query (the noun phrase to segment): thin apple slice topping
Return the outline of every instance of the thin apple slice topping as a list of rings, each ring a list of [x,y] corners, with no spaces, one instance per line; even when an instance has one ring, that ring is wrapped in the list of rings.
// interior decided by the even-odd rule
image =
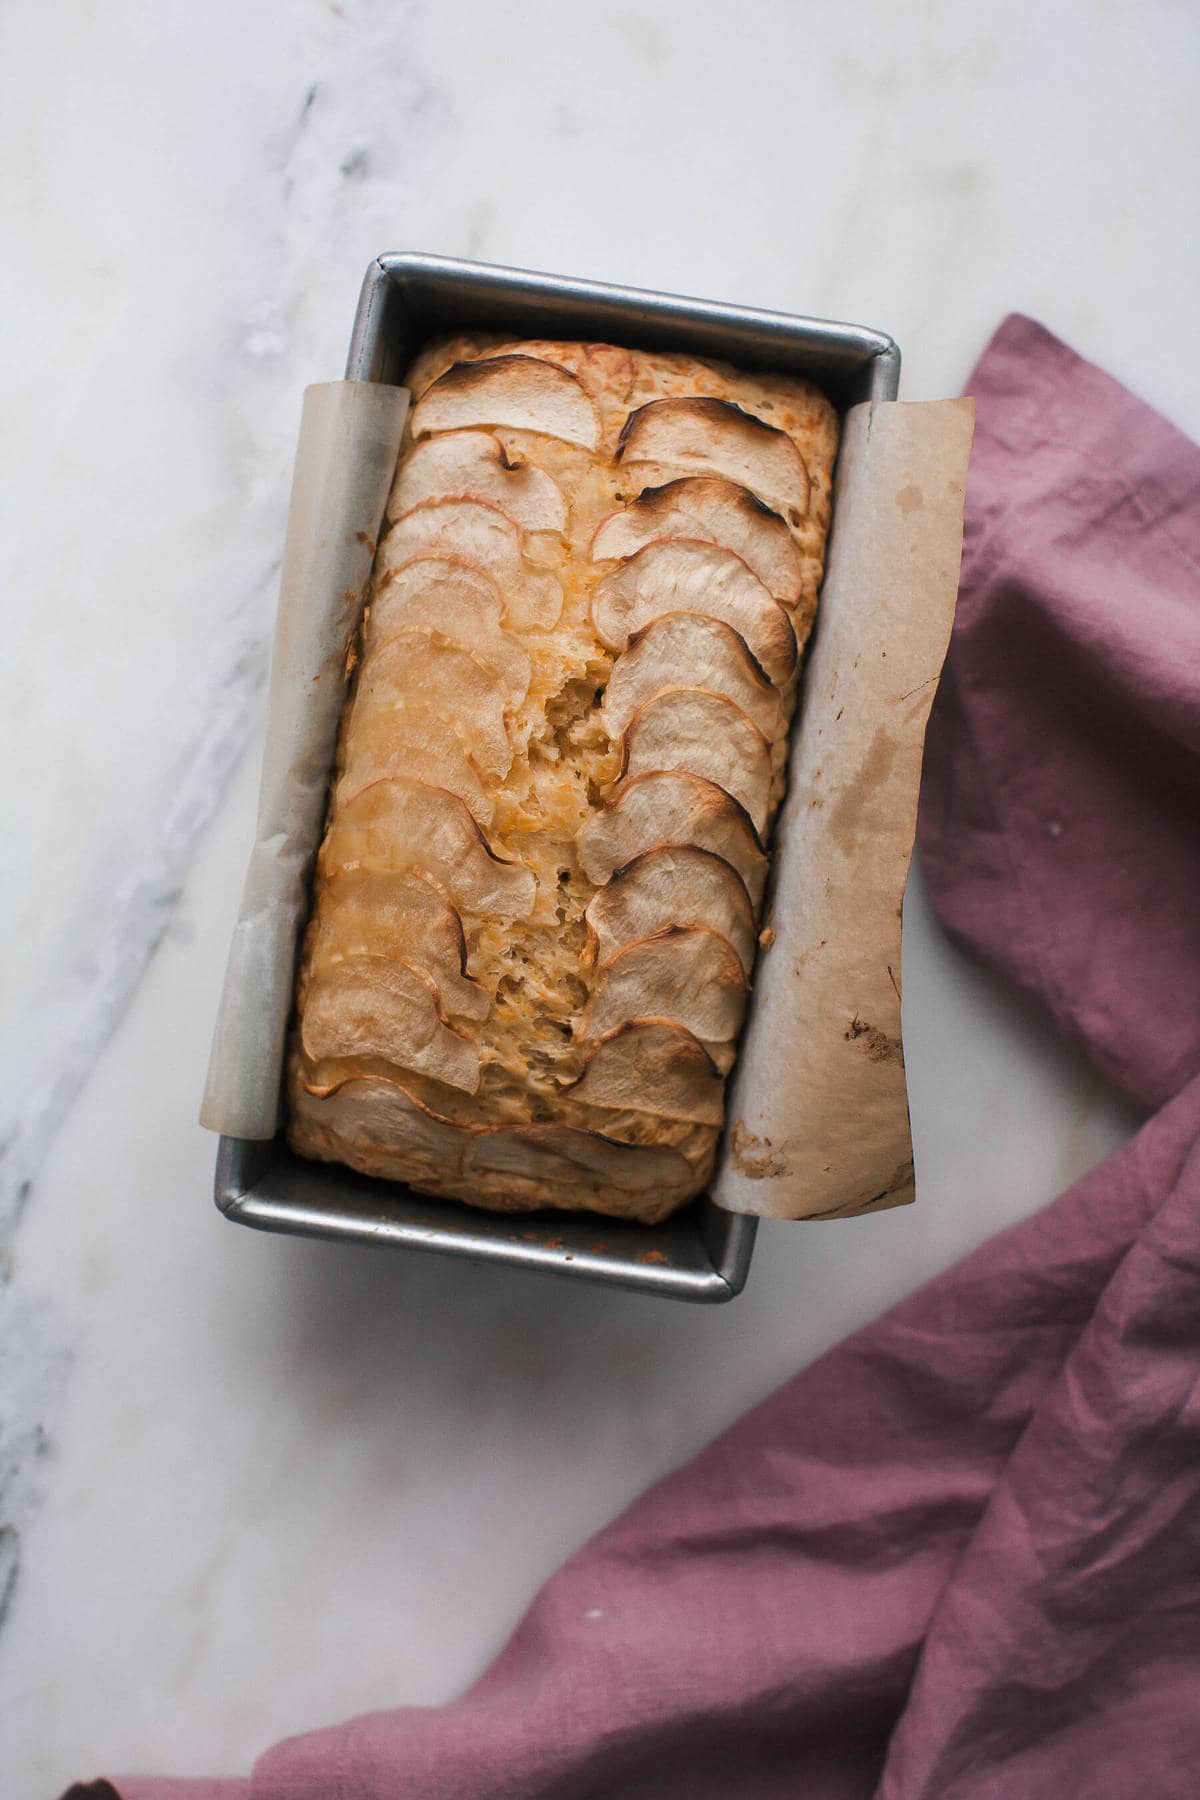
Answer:
[[[797,647],[795,633],[787,613],[739,557],[714,545],[683,539],[663,539],[652,542],[600,581],[592,597],[592,615],[598,636],[609,649],[621,652],[632,634],[669,612],[695,612],[721,621],[738,633],[772,682],[782,686],[796,669]]]
[[[369,731],[376,742],[385,741],[389,729],[404,730],[406,717],[411,739],[415,721],[432,712],[453,723],[471,760],[483,774],[502,778],[512,766],[513,753],[506,729],[504,699],[492,672],[470,652],[419,633],[404,632],[375,647],[363,664],[350,722],[347,761],[353,756],[353,744]]]
[[[339,807],[377,781],[400,776],[444,788],[461,799],[481,826],[487,828],[494,818],[495,801],[452,726],[444,716],[416,705],[397,711],[381,711],[355,716],[344,745],[344,768],[334,792]]]
[[[372,597],[366,640],[368,652],[400,633],[422,633],[469,653],[497,679],[506,707],[517,709],[528,693],[531,667],[528,653],[500,625],[502,602],[496,585],[473,569],[443,559],[419,558],[394,570]]]
[[[337,870],[325,883],[309,953],[311,973],[315,979],[340,961],[374,954],[413,966],[434,981],[446,1016],[484,1020],[491,1010],[487,992],[467,974],[467,952],[462,920],[441,892],[428,881],[416,875],[393,875],[369,869]]]
[[[444,789],[405,777],[376,781],[338,809],[319,856],[321,872],[328,880],[336,870],[359,868],[389,873],[413,873],[427,876],[445,892],[453,906],[462,913],[510,918],[529,917],[534,905],[537,885],[532,871],[523,864],[505,862],[495,856],[464,802]]]
[[[307,1080],[302,1076],[290,1098],[293,1121],[304,1128],[304,1152],[354,1164],[357,1153],[371,1158],[374,1172],[400,1181],[415,1174],[425,1162],[449,1177],[457,1173],[465,1132],[421,1106],[397,1082],[358,1076],[337,1080],[331,1088]]]
[[[387,516],[390,523],[429,500],[476,499],[494,505],[523,530],[565,533],[568,527],[568,510],[562,491],[550,475],[533,464],[512,462],[502,443],[491,432],[458,429],[417,443],[403,460],[388,502]]]
[[[600,979],[583,1022],[583,1036],[599,1038],[634,1020],[655,1020],[678,1024],[702,1041],[725,1043],[733,1039],[740,1029],[749,985],[736,951],[721,934],[704,928],[671,928],[622,948],[601,968]]]
[[[558,623],[562,609],[562,585],[552,572],[531,566],[522,555],[520,528],[498,508],[482,500],[428,500],[394,523],[380,547],[378,569],[382,578],[417,558],[447,558],[464,563],[491,577],[502,594],[507,622],[518,629],[551,627]]]
[[[667,465],[686,473],[722,475],[748,489],[765,504],[781,511],[796,526],[808,512],[810,488],[809,473],[797,446],[788,434],[727,401],[708,397],[670,397],[648,403],[629,414],[618,443],[617,458],[625,464],[650,463]]]
[[[761,839],[769,816],[772,771],[771,745],[756,725],[726,696],[690,688],[674,688],[659,694],[635,713],[626,731],[623,776],[632,778],[647,772],[680,770],[699,775],[721,787],[744,808]]]
[[[766,679],[741,638],[731,627],[702,613],[668,613],[632,635],[626,650],[614,663],[602,703],[604,726],[613,739],[620,737],[636,710],[663,688],[689,685],[725,695],[744,711],[772,742],[785,733],[788,719],[778,691]]]
[[[566,1091],[579,1102],[610,1110],[627,1110],[704,1125],[721,1125],[724,1114],[724,1080],[720,1069],[699,1040],[683,1027],[660,1020],[645,1019],[624,1024],[598,1042],[589,1053],[580,1076]]]
[[[384,637],[407,622],[401,615],[420,601],[431,615],[448,613],[450,617],[468,619],[494,630],[502,627],[506,618],[503,594],[492,576],[449,551],[418,553],[407,561],[395,562],[381,557],[379,576],[371,594],[368,636]]]
[[[750,568],[777,601],[791,607],[801,598],[802,572],[798,549],[784,521],[746,488],[721,476],[682,477],[659,487],[647,488],[633,503],[603,520],[592,539],[592,559],[629,558],[654,540],[680,538],[710,543],[735,553]]]
[[[323,1088],[301,1078],[291,1100],[292,1119],[300,1131],[304,1153],[360,1166],[365,1158],[373,1174],[396,1180],[414,1180],[436,1192],[447,1192],[474,1174],[505,1185],[504,1199],[522,1210],[543,1206],[546,1183],[561,1190],[564,1205],[587,1208],[600,1189],[630,1198],[628,1208],[606,1205],[613,1213],[625,1210],[647,1221],[664,1217],[703,1185],[699,1174],[679,1151],[659,1146],[630,1145],[594,1131],[562,1125],[481,1127],[451,1122],[409,1094],[398,1082],[354,1075]],[[494,1193],[480,1192],[478,1200],[485,1205],[495,1197]]]
[[[621,947],[672,926],[702,926],[718,932],[732,944],[747,976],[754,961],[756,924],[745,885],[730,864],[712,852],[689,845],[659,847],[645,852],[621,869],[593,897],[585,913],[602,964]]]
[[[411,413],[411,435],[415,441],[436,432],[475,427],[505,427],[539,433],[595,451],[600,442],[600,427],[595,407],[576,376],[557,364],[527,355],[510,353],[481,360],[456,363],[426,389]]]
[[[363,955],[332,964],[309,983],[301,1015],[300,1035],[303,1052],[313,1062],[374,1057],[431,1077],[466,1092],[476,1092],[480,1077],[480,1058],[473,1043],[447,1023],[440,1005],[439,991],[431,978],[408,965],[376,955]]]
[[[669,845],[696,845],[726,860],[741,877],[756,908],[762,896],[768,861],[745,809],[717,784],[692,773],[658,771],[626,780],[587,821],[577,837],[577,851],[587,879],[600,888],[615,872],[649,849]]]
[[[463,1149],[463,1173],[513,1178],[516,1191],[545,1192],[546,1186],[568,1189],[606,1187],[631,1195],[662,1194],[664,1213],[699,1185],[687,1160],[677,1151],[659,1146],[626,1144],[595,1131],[563,1124],[504,1128],[473,1133]]]
[[[477,353],[480,360],[517,353],[559,365],[577,377],[587,393],[594,399],[601,395],[610,401],[628,398],[635,378],[633,359],[628,351],[610,344],[569,342],[541,339],[525,339],[488,346]]]

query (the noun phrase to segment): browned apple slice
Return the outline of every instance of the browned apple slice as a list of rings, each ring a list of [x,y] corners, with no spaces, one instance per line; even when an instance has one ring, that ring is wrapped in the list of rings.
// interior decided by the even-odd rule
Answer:
[[[519,629],[553,627],[562,615],[562,587],[553,572],[531,566],[522,555],[520,528],[498,508],[480,500],[453,500],[426,501],[398,520],[385,537],[379,553],[379,571],[384,576],[417,558],[452,558],[490,575],[502,594],[507,622]]]
[[[383,636],[405,622],[399,615],[430,594],[430,610],[440,610],[443,600],[452,617],[470,618],[494,629],[502,628],[506,618],[503,594],[492,576],[454,554],[424,552],[398,564],[381,556],[380,572],[370,598],[369,632]]]
[[[721,1125],[724,1111],[723,1074],[701,1043],[683,1027],[660,1020],[642,1020],[621,1025],[592,1048],[577,1080],[566,1090],[580,1102],[611,1110],[630,1110],[700,1124]]]
[[[692,686],[727,695],[772,742],[787,730],[787,717],[779,693],[764,676],[739,635],[725,624],[700,613],[669,613],[632,635],[626,651],[615,660],[602,703],[604,726],[613,739],[620,737],[636,710],[658,692],[670,686]]]
[[[495,505],[523,530],[565,533],[568,525],[568,509],[561,489],[549,474],[531,463],[514,462],[494,434],[475,430],[459,430],[428,438],[415,445],[401,465],[389,499],[387,515],[390,522],[427,501],[454,498],[478,499]]]
[[[772,772],[771,746],[757,726],[727,697],[692,688],[674,688],[661,693],[634,713],[625,734],[623,777],[633,777],[652,771],[682,770],[697,774],[721,787],[743,807],[761,838],[768,820]]]
[[[476,1202],[518,1211],[545,1206],[545,1183],[560,1189],[564,1206],[586,1207],[604,1189],[605,1209],[652,1221],[665,1216],[700,1188],[704,1176],[680,1152],[666,1147],[629,1145],[601,1133],[563,1125],[496,1127],[452,1123],[415,1098],[398,1082],[354,1076],[325,1088],[300,1079],[291,1100],[291,1130],[305,1154],[365,1167],[377,1177],[419,1181],[434,1192],[452,1192],[472,1176],[482,1178]],[[610,1204],[617,1195],[627,1196],[627,1206]]]
[[[350,746],[368,730],[379,742],[391,728],[403,729],[406,717],[412,722],[432,711],[453,723],[472,761],[483,774],[502,778],[511,767],[513,754],[505,724],[504,698],[491,671],[469,652],[418,633],[403,632],[374,647],[363,663],[350,722]]]
[[[635,376],[633,360],[628,351],[609,344],[572,342],[538,339],[524,339],[486,347],[477,353],[480,360],[517,353],[560,365],[576,376],[591,398],[603,395],[607,399],[628,398]]]
[[[507,708],[516,709],[528,693],[531,666],[527,652],[500,626],[501,598],[495,585],[476,571],[443,559],[419,558],[393,571],[372,598],[366,639],[368,651],[401,633],[422,633],[441,640],[469,653],[495,676]]]
[[[788,680],[798,660],[796,637],[788,615],[739,556],[713,545],[684,539],[665,539],[652,542],[600,581],[592,597],[592,616],[599,638],[610,650],[623,651],[630,635],[667,613],[691,611],[721,620],[738,633],[770,679],[779,686]]]
[[[679,1024],[700,1040],[718,1043],[732,1041],[740,1028],[749,986],[740,961],[729,941],[716,932],[700,927],[672,927],[622,948],[602,966],[599,981],[583,1023],[583,1036],[601,1038],[629,1021],[649,1019]]]
[[[707,542],[729,550],[741,558],[777,601],[792,607],[801,598],[802,574],[798,549],[784,521],[744,487],[721,476],[682,477],[661,486],[645,489],[637,500],[603,520],[592,539],[592,559],[629,558],[654,540],[678,538]]]
[[[394,778],[374,783],[338,809],[319,856],[321,870],[327,879],[337,870],[360,868],[392,873],[425,874],[442,889],[459,912],[513,918],[530,916],[537,888],[533,872],[523,864],[505,862],[495,856],[464,802],[445,790],[415,780]]]
[[[337,1080],[331,1088],[312,1083],[302,1077],[293,1091],[290,1108],[293,1127],[300,1126],[303,1153],[353,1164],[362,1153],[371,1160],[373,1174],[400,1179],[414,1175],[426,1161],[450,1179],[457,1174],[467,1132],[421,1107],[398,1083],[373,1077],[353,1077]]]
[[[702,926],[720,932],[733,946],[747,976],[753,964],[756,934],[755,919],[744,883],[729,863],[712,852],[689,845],[660,847],[643,853],[621,869],[593,896],[585,914],[602,963],[624,945],[648,937],[670,926]]]
[[[368,712],[356,718],[347,734],[343,754],[344,767],[334,792],[339,807],[376,782],[393,777],[404,777],[440,787],[461,798],[481,826],[487,828],[494,818],[495,801],[450,723],[439,714],[413,704],[402,711]]]
[[[660,463],[690,473],[722,475],[747,488],[767,505],[781,510],[797,525],[808,512],[810,485],[806,464],[791,436],[728,401],[707,397],[670,397],[648,403],[629,414],[618,444],[617,457],[625,463]]]
[[[746,811],[715,783],[687,772],[655,772],[623,781],[617,791],[589,819],[577,837],[577,849],[584,872],[597,887],[640,854],[657,846],[694,844],[724,858],[742,878],[756,907],[761,899],[768,862]]]
[[[521,354],[506,354],[483,360],[456,363],[426,389],[411,413],[411,435],[415,440],[436,432],[473,427],[505,427],[538,433],[594,450],[599,445],[600,431],[596,409],[576,377],[556,363]]]
[[[562,1124],[506,1128],[474,1133],[463,1150],[463,1172],[511,1178],[519,1192],[526,1183],[543,1206],[546,1185],[572,1190],[608,1187],[633,1196],[661,1194],[664,1204],[654,1212],[660,1217],[700,1187],[691,1166],[678,1151],[660,1146],[630,1145],[594,1131]]]
[[[313,1063],[329,1059],[378,1058],[429,1076],[467,1092],[476,1092],[480,1077],[480,1059],[475,1045],[446,1022],[440,1006],[438,989],[431,978],[406,964],[367,954],[329,965],[308,984],[300,1021],[300,1039],[305,1054]]]
[[[406,962],[434,980],[443,1008],[448,1017],[487,1018],[491,1006],[484,988],[467,974],[467,949],[461,918],[438,889],[418,875],[394,875],[371,870],[337,870],[324,885],[309,954],[309,966],[315,978],[339,960],[374,954],[398,962]]]

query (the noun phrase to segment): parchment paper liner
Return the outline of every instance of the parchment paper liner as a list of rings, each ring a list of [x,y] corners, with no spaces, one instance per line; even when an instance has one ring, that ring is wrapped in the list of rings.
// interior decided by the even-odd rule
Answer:
[[[911,857],[924,732],[953,619],[961,552],[963,499],[974,412],[970,400],[923,403],[866,402],[847,413],[838,468],[829,561],[792,744],[789,790],[777,825],[768,920],[773,939],[758,960],[748,1021],[728,1100],[729,1128],[710,1193],[727,1210],[777,1217],[844,1216],[912,1200],[914,1183],[900,1027],[900,910]],[[281,585],[258,824],[214,1037],[201,1123],[228,1136],[269,1140],[277,1129],[282,1061],[307,878],[320,837],[343,692],[346,649],[358,621],[408,403],[405,389],[345,381],[310,388],[305,396]]]
[[[307,878],[321,833],[343,695],[347,649],[358,624],[408,406],[408,390],[381,384],[343,381],[312,386],[305,393],[291,494],[267,707],[267,724],[256,833],[232,943],[214,1036],[200,1123],[227,1136],[270,1140],[277,1129],[281,1074],[294,974],[297,935],[305,913]]]

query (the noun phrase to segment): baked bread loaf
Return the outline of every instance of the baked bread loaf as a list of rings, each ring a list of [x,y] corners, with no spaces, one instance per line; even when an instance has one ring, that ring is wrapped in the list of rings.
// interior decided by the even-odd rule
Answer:
[[[586,343],[510,342],[473,337],[428,345],[407,378],[414,397],[361,629],[300,969],[288,1077],[288,1135],[296,1151],[487,1208],[518,1211],[554,1206],[658,1222],[702,1189],[711,1171],[754,960],[771,825],[781,794],[801,650],[813,619],[827,533],[838,417],[809,383],[694,359]]]

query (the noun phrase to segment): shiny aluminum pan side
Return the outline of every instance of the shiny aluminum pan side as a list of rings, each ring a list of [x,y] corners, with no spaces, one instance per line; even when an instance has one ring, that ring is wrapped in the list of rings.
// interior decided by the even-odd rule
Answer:
[[[347,379],[398,383],[424,340],[450,331],[501,331],[517,336],[601,339],[624,345],[718,357],[741,367],[802,375],[819,384],[841,410],[862,400],[894,400],[899,388],[900,353],[892,338],[873,329],[414,253],[385,254],[370,265],[362,287],[346,370]],[[279,1134],[271,1143],[221,1138],[215,1178],[215,1203],[230,1220],[269,1230],[423,1250],[584,1279],[658,1295],[711,1303],[730,1300],[747,1278],[757,1221],[723,1212],[705,1195],[659,1226],[647,1227],[585,1214],[498,1215],[428,1198],[407,1187],[297,1157]]]

